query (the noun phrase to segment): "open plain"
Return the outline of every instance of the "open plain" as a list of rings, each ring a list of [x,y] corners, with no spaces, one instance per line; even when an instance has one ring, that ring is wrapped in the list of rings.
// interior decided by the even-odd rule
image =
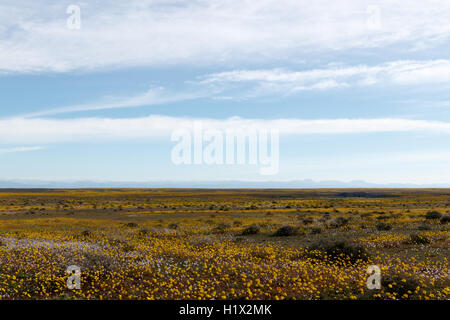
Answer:
[[[308,190],[270,189],[85,189],[69,190],[31,189],[27,190],[1,189],[0,197],[0,299],[344,299],[450,299],[450,278],[448,259],[450,255],[449,235],[450,189],[314,189]],[[81,269],[81,288],[72,290],[67,287],[67,267],[74,265]],[[381,289],[367,289],[368,266],[378,266],[381,272]]]

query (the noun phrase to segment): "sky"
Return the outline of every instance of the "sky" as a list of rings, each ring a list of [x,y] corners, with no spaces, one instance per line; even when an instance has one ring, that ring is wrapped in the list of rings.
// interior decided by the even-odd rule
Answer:
[[[324,180],[349,181],[360,180],[381,184],[397,183],[447,185],[450,181],[450,0],[370,0],[313,1],[289,0],[169,0],[109,1],[3,0],[0,4],[0,180],[95,181],[219,181],[228,180],[259,181]],[[224,134],[228,130],[248,129],[277,134],[277,148],[267,147],[277,159],[277,170],[269,174],[261,174],[261,157],[255,163],[178,163],[172,158],[178,142],[173,139],[180,131],[193,133],[196,124],[202,126],[202,133]]]

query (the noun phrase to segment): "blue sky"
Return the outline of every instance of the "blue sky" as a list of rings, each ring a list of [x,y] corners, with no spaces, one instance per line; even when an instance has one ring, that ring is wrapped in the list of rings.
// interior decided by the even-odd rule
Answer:
[[[176,181],[227,180],[265,181],[312,180],[366,181],[383,184],[400,183],[444,185],[450,183],[450,8],[447,1],[335,1],[294,1],[284,0],[236,1],[131,0],[119,5],[116,1],[58,1],[4,0],[0,6],[0,180]],[[224,128],[250,124],[260,128],[276,128],[280,133],[279,171],[275,176],[261,176],[257,167],[250,165],[175,165],[171,160],[171,133],[187,122],[201,120],[207,128]],[[80,7],[80,28],[70,29],[66,22],[74,15],[66,10],[71,4]]]

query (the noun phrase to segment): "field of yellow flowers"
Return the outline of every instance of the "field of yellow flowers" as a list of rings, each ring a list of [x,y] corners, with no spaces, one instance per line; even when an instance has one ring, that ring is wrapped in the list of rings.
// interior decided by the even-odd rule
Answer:
[[[356,190],[213,190],[167,189],[10,190],[0,190],[0,299],[446,299],[450,299],[449,234],[450,190],[402,190],[396,189]],[[67,287],[67,267],[74,265],[81,269],[81,288],[72,290]],[[367,267],[377,265],[381,271],[381,288],[369,290],[366,284],[368,278]]]

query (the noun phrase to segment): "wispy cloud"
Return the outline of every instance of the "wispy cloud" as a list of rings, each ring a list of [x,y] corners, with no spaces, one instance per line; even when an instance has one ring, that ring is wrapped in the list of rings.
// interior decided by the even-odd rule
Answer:
[[[0,143],[9,144],[34,143],[38,144],[49,143],[115,141],[146,139],[169,139],[172,132],[180,129],[193,130],[195,125],[200,125],[205,130],[242,130],[247,133],[249,129],[261,130],[274,129],[285,135],[326,134],[349,134],[383,132],[424,132],[446,134],[450,134],[450,122],[401,119],[320,119],[314,120],[292,119],[277,119],[273,120],[233,118],[222,119],[200,118],[185,118],[153,115],[148,117],[132,118],[89,118],[67,119],[17,118],[0,120]]]
[[[92,111],[110,109],[126,108],[147,106],[164,104],[181,101],[189,100],[199,98],[205,96],[205,94],[199,91],[183,92],[173,92],[162,87],[157,88],[153,88],[144,93],[135,95],[130,97],[109,97],[93,103],[70,106],[48,109],[27,114],[22,116],[27,118],[36,117],[40,117],[44,116],[78,112],[83,111]]]
[[[66,11],[67,3],[48,0],[32,1],[3,0],[0,6],[0,72],[14,73],[65,72],[76,70],[88,71],[139,66],[230,64],[234,65],[244,62],[260,63],[284,60],[291,62],[334,50],[343,51],[356,48],[382,48],[401,43],[405,50],[415,50],[439,44],[448,40],[450,33],[450,7],[447,0],[409,0],[398,2],[387,0],[374,0],[369,3],[380,11],[377,29],[370,22],[374,18],[365,1],[355,0],[330,1],[326,0],[306,1],[276,0],[245,1],[239,0],[200,0],[196,1],[184,0],[169,1],[151,0],[129,0],[124,5],[112,0],[81,2],[81,30],[69,30],[66,26]]]
[[[14,153],[21,152],[35,151],[45,149],[44,147],[36,146],[34,147],[17,147],[4,149],[0,149],[0,154]]]
[[[253,97],[261,95],[278,94],[287,95],[306,90],[325,90],[358,86],[387,85],[442,84],[446,86],[450,85],[450,60],[409,61],[395,61],[372,66],[367,65],[345,66],[332,66],[327,68],[296,71],[281,69],[251,70],[237,70],[211,74],[200,77],[199,79],[185,82],[183,87],[177,90],[161,87],[152,88],[145,92],[128,97],[118,97],[110,96],[91,103],[48,109],[27,114],[22,117],[39,117],[59,114],[110,109],[138,107],[164,104],[202,98],[220,98],[226,96],[231,99],[245,97]]]
[[[224,86],[238,84],[247,89],[248,94],[293,93],[306,90],[322,90],[341,87],[381,85],[405,85],[428,84],[441,84],[450,85],[450,60],[440,60],[418,61],[407,60],[403,61],[395,61],[372,66],[368,65],[344,66],[332,66],[327,68],[296,71],[281,69],[247,70],[237,70],[211,74],[201,78],[200,83],[207,85],[220,85]]]

